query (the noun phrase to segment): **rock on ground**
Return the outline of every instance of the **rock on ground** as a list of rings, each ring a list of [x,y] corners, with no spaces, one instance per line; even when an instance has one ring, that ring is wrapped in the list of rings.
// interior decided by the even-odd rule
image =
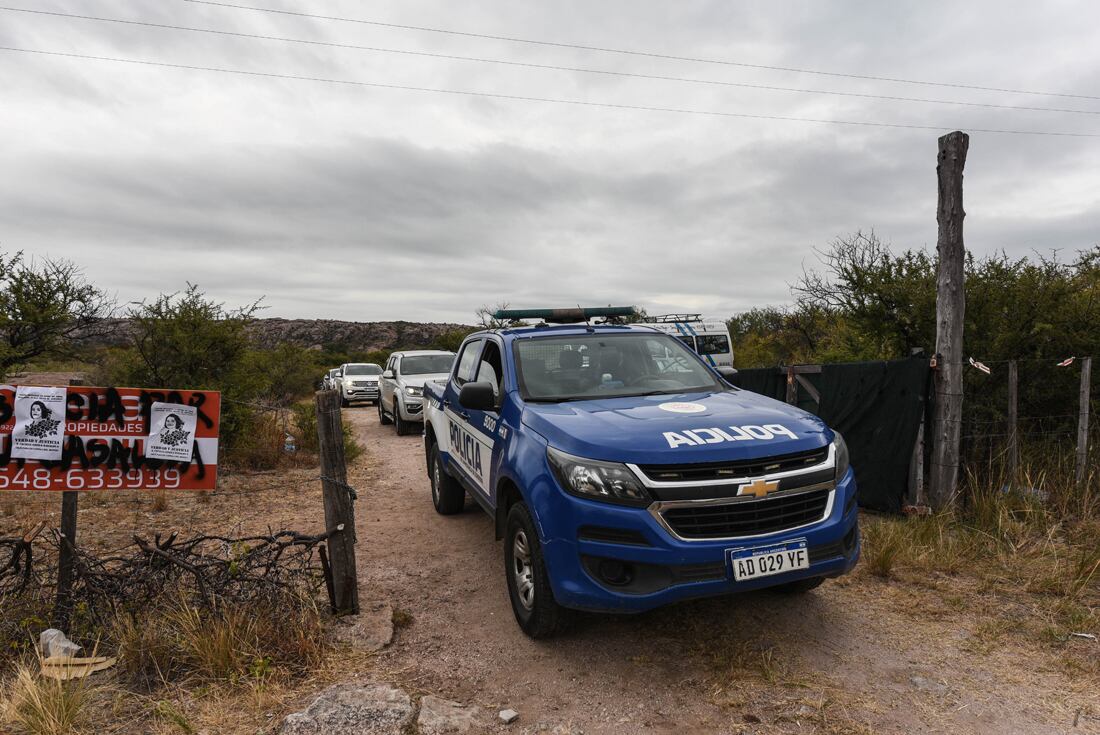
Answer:
[[[304,711],[287,716],[279,731],[280,735],[329,735],[336,732],[342,735],[399,735],[409,728],[415,716],[415,709],[410,697],[402,690],[383,684],[342,684],[328,688]]]
[[[465,707],[458,703],[440,698],[433,695],[425,695],[420,702],[420,712],[417,723],[420,735],[442,735],[446,733],[465,733],[484,729],[480,709],[475,705]]]
[[[364,609],[358,616],[337,619],[333,623],[333,634],[337,641],[371,652],[379,651],[392,642],[394,632],[392,607],[387,603],[380,603]]]

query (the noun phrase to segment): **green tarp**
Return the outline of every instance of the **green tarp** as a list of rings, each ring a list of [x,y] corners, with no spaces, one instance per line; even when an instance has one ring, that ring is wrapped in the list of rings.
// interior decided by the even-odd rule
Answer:
[[[817,404],[804,388],[799,387],[798,406],[820,417],[831,427],[841,432],[847,442],[859,489],[859,504],[865,507],[899,513],[907,491],[910,463],[921,420],[925,413],[930,382],[930,367],[927,357],[915,357],[907,360],[827,364],[822,366],[821,374],[802,375],[820,392],[821,404]],[[783,401],[786,394],[786,375],[773,368],[740,370],[740,387]]]

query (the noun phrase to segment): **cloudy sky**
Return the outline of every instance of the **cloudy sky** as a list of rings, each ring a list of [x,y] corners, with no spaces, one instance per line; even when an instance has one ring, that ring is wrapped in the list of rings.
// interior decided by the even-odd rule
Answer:
[[[178,290],[190,280],[232,306],[264,297],[269,317],[470,321],[478,305],[506,300],[516,306],[634,303],[654,312],[696,310],[719,316],[789,299],[788,283],[836,236],[871,227],[897,247],[935,247],[936,138],[954,128],[1100,134],[1100,8],[1093,3],[911,2],[760,2],[634,0],[458,3],[439,0],[223,0],[227,3],[366,21],[333,20],[174,0],[6,0],[14,7],[343,45],[307,44],[0,10],[0,46],[280,75],[630,106],[932,127],[923,130],[654,111],[418,91],[0,51],[0,250],[69,259],[124,303]],[[1083,249],[1100,241],[1100,137],[972,133],[966,172],[966,245],[976,253]],[[1076,95],[1049,96],[903,83],[756,68],[743,64]],[[760,89],[735,84],[1083,111],[1051,112]],[[697,59],[689,61],[399,28],[378,22]],[[706,84],[387,52],[379,49],[719,82]]]

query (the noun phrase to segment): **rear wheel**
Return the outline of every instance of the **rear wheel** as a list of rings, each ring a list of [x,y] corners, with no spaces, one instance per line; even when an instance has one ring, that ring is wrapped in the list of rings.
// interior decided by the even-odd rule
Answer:
[[[430,462],[431,484],[433,505],[438,513],[444,515],[451,515],[459,513],[463,510],[465,499],[465,491],[457,480],[446,472],[437,444],[433,444],[430,450]]]
[[[551,589],[539,539],[528,509],[523,503],[518,503],[509,510],[504,541],[504,555],[506,579],[511,603],[517,623],[529,637],[537,639],[550,637],[558,631],[564,622],[566,610],[556,603]]]
[[[379,421],[380,425],[388,425],[391,423],[391,419],[387,416],[384,410],[383,405],[380,397],[377,402],[377,406]]]

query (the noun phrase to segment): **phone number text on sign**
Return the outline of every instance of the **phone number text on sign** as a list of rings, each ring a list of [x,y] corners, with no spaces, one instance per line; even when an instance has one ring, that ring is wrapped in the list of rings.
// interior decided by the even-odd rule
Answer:
[[[216,487],[220,394],[210,391],[147,390],[126,388],[68,387],[65,406],[63,449],[59,460],[12,458],[13,404],[16,386],[2,385],[0,389],[0,491],[102,491],[148,489],[183,490],[212,490]],[[189,461],[146,457],[150,434],[165,431],[164,427],[150,424],[155,404],[177,404],[176,416],[191,413],[192,419],[186,428],[193,431],[193,444]],[[180,421],[178,417],[168,429],[180,432]]]

